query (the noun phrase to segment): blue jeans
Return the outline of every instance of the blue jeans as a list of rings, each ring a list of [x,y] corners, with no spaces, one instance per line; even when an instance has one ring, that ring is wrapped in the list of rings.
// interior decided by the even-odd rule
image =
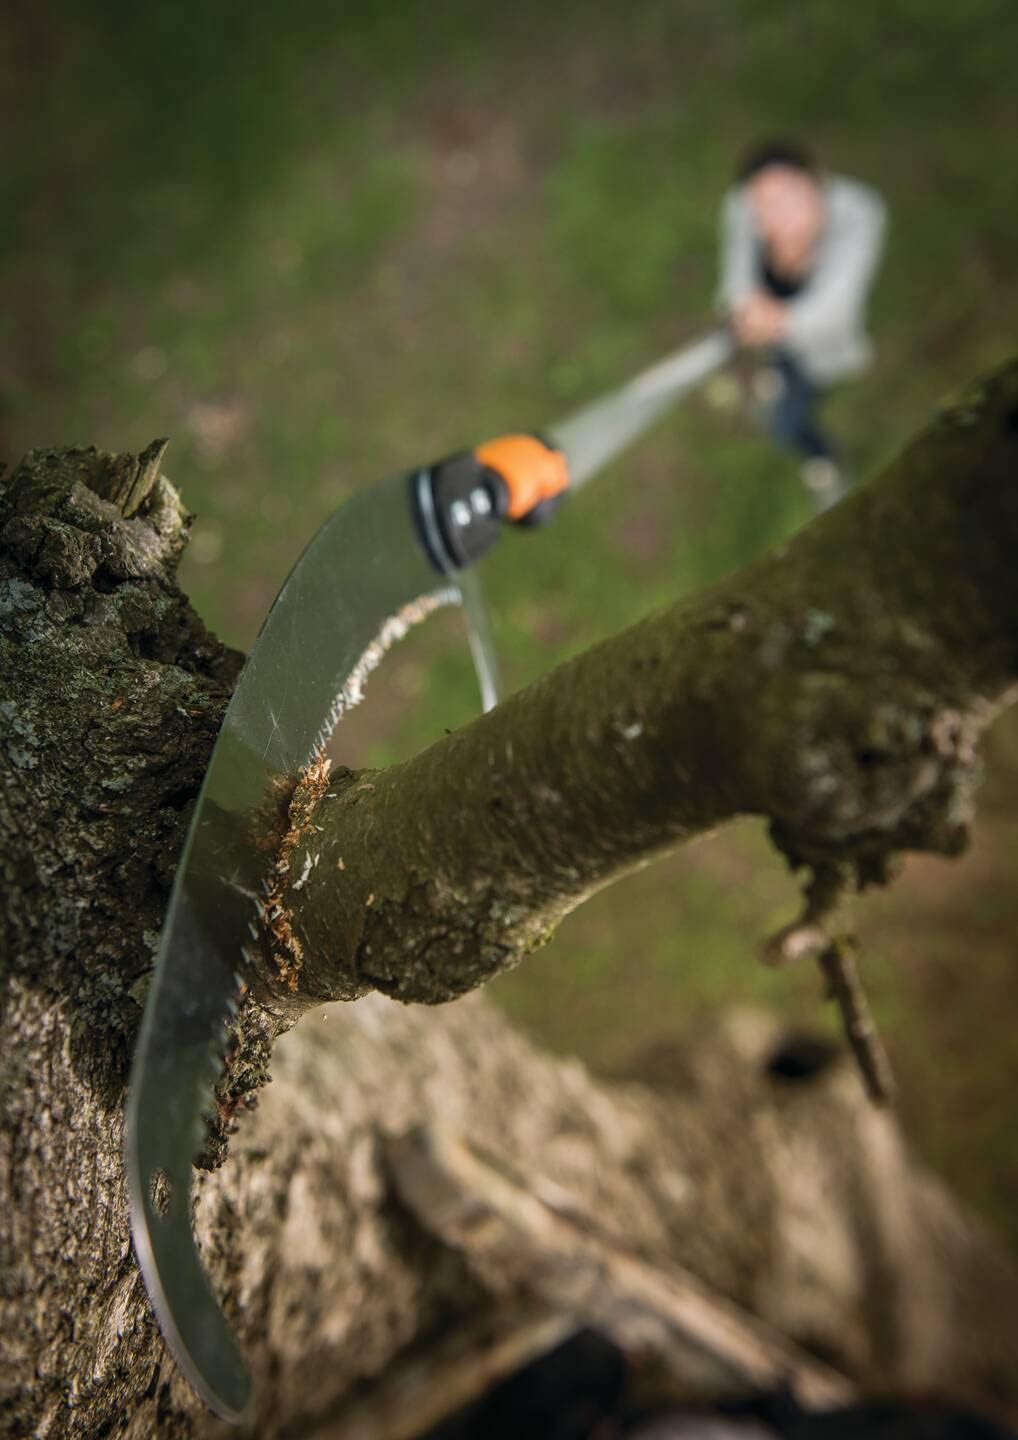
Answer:
[[[768,362],[768,369],[773,371],[780,382],[780,392],[765,405],[764,421],[767,431],[778,444],[805,459],[835,458],[835,449],[820,427],[816,412],[825,393],[809,379],[796,359],[787,351],[777,350]]]

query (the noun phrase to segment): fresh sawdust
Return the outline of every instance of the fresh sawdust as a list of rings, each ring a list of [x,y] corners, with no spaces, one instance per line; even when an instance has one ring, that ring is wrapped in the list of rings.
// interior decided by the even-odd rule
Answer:
[[[273,956],[280,978],[291,991],[296,991],[303,962],[303,947],[293,928],[293,917],[284,895],[288,887],[301,888],[314,862],[309,850],[301,877],[296,883],[290,880],[291,863],[298,847],[318,830],[312,818],[318,804],[328,789],[332,760],[320,754],[300,770],[287,808],[287,828],[282,838],[261,905],[263,921],[274,942]]]

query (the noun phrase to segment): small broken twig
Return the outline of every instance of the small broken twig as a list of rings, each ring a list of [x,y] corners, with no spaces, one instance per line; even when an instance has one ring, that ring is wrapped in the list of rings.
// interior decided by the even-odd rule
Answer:
[[[890,1061],[873,1018],[856,963],[856,944],[852,938],[841,937],[828,945],[818,956],[818,962],[825,977],[828,995],[838,1006],[846,1036],[862,1076],[868,1096],[876,1104],[887,1104],[893,1100],[896,1088]]]
[[[805,904],[801,917],[771,938],[764,948],[766,963],[779,964],[809,956],[818,962],[825,979],[827,997],[837,1004],[848,1044],[857,1064],[868,1096],[876,1105],[890,1104],[896,1091],[891,1064],[870,1009],[856,961],[858,943],[848,930],[847,902],[853,890],[848,868],[832,864],[815,868],[804,893]]]

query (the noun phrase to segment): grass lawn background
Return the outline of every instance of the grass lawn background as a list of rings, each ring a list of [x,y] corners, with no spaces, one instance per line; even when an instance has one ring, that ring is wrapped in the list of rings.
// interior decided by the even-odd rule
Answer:
[[[47,0],[8,9],[0,21],[0,100],[5,140],[0,199],[0,448],[9,462],[31,446],[89,442],[124,450],[170,435],[167,470],[199,517],[182,575],[200,611],[229,642],[245,647],[301,546],[346,494],[377,477],[509,428],[540,426],[706,328],[712,316],[718,201],[745,143],[773,133],[805,137],[833,167],[876,184],[891,206],[890,246],[872,310],[880,360],[829,405],[856,470],[872,469],[950,388],[1013,349],[1018,329],[1016,7],[1010,0],[692,0],[481,7],[464,3],[228,3]],[[1018,943],[1018,726],[1008,721],[996,732],[976,844],[962,863],[912,860],[899,887],[864,904],[865,971],[902,1080],[905,1120],[920,1149],[998,1226],[1018,1241],[1016,950]],[[794,470],[741,419],[696,396],[537,535],[510,535],[483,568],[505,674],[514,687],[668,599],[708,583],[803,524],[809,513]],[[548,1043],[615,1072],[659,1038],[684,1034],[735,1001],[777,1008],[792,1021],[827,1024],[812,971],[767,972],[754,958],[761,938],[793,913],[796,891],[754,822],[744,822],[641,873],[583,907],[548,948],[491,988],[501,1005]],[[477,702],[453,616],[431,622],[379,676],[348,732],[349,761],[382,763],[468,719]]]

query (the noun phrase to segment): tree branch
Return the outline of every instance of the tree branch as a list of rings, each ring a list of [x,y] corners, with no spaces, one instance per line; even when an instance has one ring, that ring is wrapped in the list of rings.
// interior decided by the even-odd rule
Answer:
[[[294,989],[279,980],[269,935],[256,996],[282,1020],[324,999],[351,998],[373,987],[406,1001],[443,1002],[513,966],[589,894],[660,852],[741,813],[768,816],[775,840],[794,866],[837,864],[860,886],[885,880],[894,853],[911,848],[955,854],[963,847],[980,770],[975,745],[984,726],[1014,697],[1018,673],[1018,362],[1013,361],[958,395],[876,479],[782,547],[704,594],[651,617],[562,666],[485,716],[410,760],[381,772],[338,772],[315,805],[306,836],[293,850],[280,899],[304,957]]]

